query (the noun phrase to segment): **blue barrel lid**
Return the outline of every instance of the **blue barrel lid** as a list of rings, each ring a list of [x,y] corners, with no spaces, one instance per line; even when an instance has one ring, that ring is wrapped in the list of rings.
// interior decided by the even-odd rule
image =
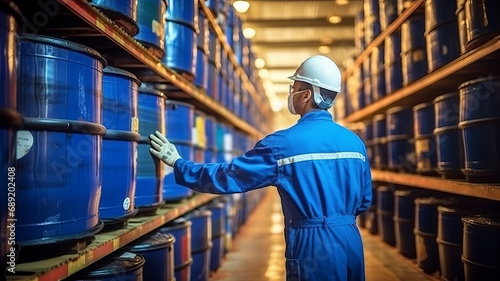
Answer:
[[[188,103],[175,100],[167,100],[165,103],[166,105],[179,106],[187,107],[194,110],[194,105]]]
[[[409,190],[396,190],[394,193],[395,196],[400,197],[408,196],[412,195],[412,192]]]
[[[384,114],[377,114],[379,115],[375,115],[373,118],[373,122],[377,122],[382,120],[385,119],[386,119],[386,115]]]
[[[455,97],[459,98],[458,97],[458,92],[449,92],[451,93],[444,94],[437,97],[433,100],[433,103],[437,103],[443,100]]]
[[[120,256],[116,256],[108,257],[86,268],[79,272],[72,278],[69,279],[77,280],[81,280],[78,278],[93,278],[98,277],[113,276],[117,274],[122,274],[125,272],[129,272],[134,271],[142,267],[145,263],[145,259],[142,255],[128,252],[123,252]]]
[[[392,191],[391,190],[387,185],[380,185],[377,187],[377,191],[382,192]]]
[[[398,106],[390,108],[385,112],[388,114],[388,115],[400,112],[407,110],[410,110],[411,112],[411,108],[406,106]]]
[[[162,248],[166,247],[173,244],[176,240],[172,234],[160,232],[161,231],[157,231],[140,239],[136,242],[134,242],[128,250],[133,252],[137,252],[146,251]]]
[[[465,224],[481,226],[488,227],[500,228],[500,217],[494,216],[496,217],[485,215],[474,215],[470,216],[466,216],[462,218],[462,222]]]
[[[163,232],[167,231],[180,229],[184,228],[189,227],[192,225],[192,222],[183,217],[180,217],[168,223],[161,228],[160,227],[159,231]]]
[[[422,103],[418,104],[413,107],[413,111],[417,111],[423,109],[423,108],[432,107],[433,109],[433,102],[424,102],[426,103]]]
[[[22,33],[20,36],[21,41],[29,41],[33,42],[46,44],[58,47],[63,48],[85,54],[93,57],[99,60],[103,63],[103,67],[107,67],[107,62],[104,57],[102,57],[100,53],[93,49],[89,47],[85,46],[81,44],[66,40],[47,36],[34,34]]]
[[[110,66],[108,66],[104,68],[103,71],[105,74],[111,74],[113,75],[126,77],[134,81],[139,85],[141,85],[141,81],[132,73],[128,71],[118,68]]]
[[[440,205],[444,203],[443,199],[432,197],[421,197],[415,199],[415,204],[422,205]]]
[[[210,210],[206,209],[197,209],[185,215],[184,218],[188,220],[195,218],[204,217],[211,217],[212,213]]]
[[[164,93],[160,91],[153,88],[142,85],[141,85],[138,90],[139,93],[141,94],[145,94],[157,96],[161,97],[166,99],[166,97]]]
[[[458,88],[459,90],[463,88],[467,87],[473,84],[477,84],[482,82],[489,81],[497,80],[497,82],[495,83],[499,83],[500,77],[500,76],[486,76],[488,77],[483,77],[467,81],[461,84]],[[498,84],[497,85],[493,85],[496,86],[498,89],[499,85]]]

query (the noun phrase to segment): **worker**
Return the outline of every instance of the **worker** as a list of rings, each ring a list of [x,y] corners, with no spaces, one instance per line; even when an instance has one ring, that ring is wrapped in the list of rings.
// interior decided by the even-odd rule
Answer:
[[[285,220],[286,264],[286,272],[287,280],[365,280],[363,243],[354,219],[369,207],[372,198],[371,175],[365,145],[357,135],[334,122],[328,110],[333,104],[335,97],[341,90],[341,73],[336,64],[328,57],[316,55],[306,59],[297,69],[294,75],[288,78],[294,81],[290,87],[288,99],[288,108],[291,114],[301,115],[299,121],[292,127],[272,133],[256,143],[255,147],[228,163],[196,163],[181,158],[176,148],[159,132],[150,135],[151,143],[151,153],[173,168],[176,182],[199,192],[219,194],[239,193],[270,186],[275,186],[280,196]]]

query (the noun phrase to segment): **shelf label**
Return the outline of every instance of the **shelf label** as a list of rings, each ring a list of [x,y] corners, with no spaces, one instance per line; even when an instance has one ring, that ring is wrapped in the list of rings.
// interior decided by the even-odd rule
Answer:
[[[102,30],[103,31],[105,31],[105,24],[98,18],[96,18],[96,24],[95,22],[96,27]]]

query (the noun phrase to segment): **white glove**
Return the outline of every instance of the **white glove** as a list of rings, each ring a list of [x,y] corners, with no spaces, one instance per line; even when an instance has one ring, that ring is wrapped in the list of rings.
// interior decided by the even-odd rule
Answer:
[[[166,164],[172,167],[178,159],[181,158],[175,146],[168,141],[159,131],[155,131],[155,135],[151,134],[150,135],[151,145],[150,152],[155,156],[161,160]]]

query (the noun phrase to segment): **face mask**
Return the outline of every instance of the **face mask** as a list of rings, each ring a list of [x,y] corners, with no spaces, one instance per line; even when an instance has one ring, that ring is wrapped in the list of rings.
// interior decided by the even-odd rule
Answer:
[[[289,94],[288,97],[288,109],[292,115],[297,115],[296,110],[295,112],[295,108],[293,104],[293,97],[295,93],[293,94]]]
[[[288,108],[291,114],[294,115],[298,115],[293,104],[293,96],[299,93],[301,93],[305,91],[306,90],[302,90],[288,95]]]

